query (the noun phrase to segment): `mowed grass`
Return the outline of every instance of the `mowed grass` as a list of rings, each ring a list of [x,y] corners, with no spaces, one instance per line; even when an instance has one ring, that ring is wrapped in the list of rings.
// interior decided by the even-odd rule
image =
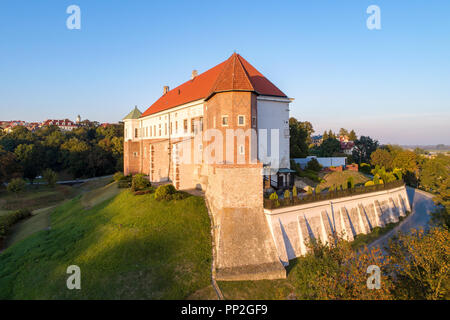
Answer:
[[[323,176],[324,181],[319,184],[320,187],[323,191],[323,189],[328,188],[334,185],[338,187],[341,185],[345,185],[346,184],[349,177],[353,177],[354,181],[354,184],[357,185],[363,184],[369,180],[365,175],[359,172],[347,170],[346,171],[338,172],[334,172],[328,173]]]
[[[113,198],[96,205],[89,209],[84,209],[80,196],[63,204],[51,213],[51,229],[38,232],[10,247],[0,254],[0,299],[183,299],[210,284],[211,249],[210,224],[203,198],[191,196],[185,199],[166,202],[157,202],[152,194],[134,196],[128,189]],[[69,265],[78,265],[81,269],[81,290],[68,290],[66,286],[68,275],[66,271]]]
[[[82,205],[86,208],[92,207],[102,202],[107,200],[116,195],[119,194],[120,190],[118,187],[116,182],[113,182],[106,185],[93,190],[84,194],[83,195],[81,199]]]

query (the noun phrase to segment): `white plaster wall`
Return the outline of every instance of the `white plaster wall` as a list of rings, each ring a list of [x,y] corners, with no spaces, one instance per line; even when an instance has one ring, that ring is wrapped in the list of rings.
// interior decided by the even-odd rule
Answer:
[[[257,124],[259,133],[258,140],[258,159],[265,164],[272,162],[272,167],[278,164],[278,168],[290,168],[289,141],[289,99],[282,99],[261,96],[257,98]],[[279,135],[275,142],[276,143],[271,143],[272,137],[276,137],[272,131],[272,129],[278,130]],[[267,129],[267,140],[261,133],[261,129]],[[278,148],[278,152],[276,152],[276,148]]]
[[[197,118],[203,116],[203,102],[199,102],[195,103],[190,103],[164,111],[144,117],[144,118],[139,119],[140,125],[142,129],[142,139],[165,139],[169,138],[169,133],[171,138],[176,138],[190,136],[191,132],[191,118]],[[188,129],[186,133],[184,131],[184,120],[186,119],[188,123]],[[172,123],[172,134],[170,134],[170,123]],[[159,135],[159,127],[161,124],[161,135]],[[167,132],[164,130],[167,124]],[[156,136],[154,129],[156,125]]]
[[[398,221],[399,216],[405,216],[406,211],[411,211],[405,187],[398,188],[336,199],[329,200],[271,210],[264,210],[279,257],[283,264],[287,265],[291,259],[306,254],[307,250],[307,241],[312,237],[326,243],[331,232],[335,232],[339,234],[344,233],[347,240],[352,241],[357,234],[368,233],[376,226],[383,226],[388,223]]]

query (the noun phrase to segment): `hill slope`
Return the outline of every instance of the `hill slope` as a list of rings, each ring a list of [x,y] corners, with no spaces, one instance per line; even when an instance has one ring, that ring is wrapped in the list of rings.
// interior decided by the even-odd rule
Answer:
[[[152,194],[139,196],[134,196],[130,191],[123,191],[112,199],[85,210],[79,197],[62,205],[51,214],[51,229],[39,232],[12,246],[0,254],[0,299],[183,299],[196,291],[209,285],[211,252],[210,224],[206,209],[202,198],[191,196],[185,199],[166,202],[157,202]],[[81,269],[81,290],[68,290],[66,286],[67,275],[66,270],[69,265],[78,265]]]

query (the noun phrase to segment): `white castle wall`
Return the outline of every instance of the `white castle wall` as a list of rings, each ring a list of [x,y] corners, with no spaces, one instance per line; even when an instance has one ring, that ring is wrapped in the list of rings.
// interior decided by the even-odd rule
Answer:
[[[306,254],[307,250],[306,241],[312,238],[319,240],[324,243],[328,242],[329,235],[333,233],[343,234],[346,239],[350,241],[358,234],[367,234],[376,226],[383,226],[390,222],[397,222],[400,216],[405,216],[406,211],[411,211],[405,186],[397,188],[335,199],[276,209],[272,210],[266,209],[264,210],[281,262],[285,265],[289,265],[289,260]]]

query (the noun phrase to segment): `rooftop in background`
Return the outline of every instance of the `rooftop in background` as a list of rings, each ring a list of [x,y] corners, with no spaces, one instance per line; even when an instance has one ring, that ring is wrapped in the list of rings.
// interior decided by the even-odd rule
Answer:
[[[142,114],[143,117],[162,111],[187,103],[201,99],[208,99],[216,93],[230,91],[242,91],[255,92],[256,94],[263,95],[283,97],[288,97],[256,69],[242,57],[238,54],[234,53],[231,57],[218,65],[197,76],[192,77],[192,79],[173,89],[165,93]]]

